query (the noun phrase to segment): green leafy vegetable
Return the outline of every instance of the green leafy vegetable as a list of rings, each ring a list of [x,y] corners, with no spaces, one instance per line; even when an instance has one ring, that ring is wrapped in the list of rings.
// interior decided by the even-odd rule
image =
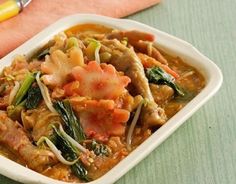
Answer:
[[[174,89],[174,90],[178,95],[183,96],[184,96],[184,93],[174,81],[175,80],[174,77],[167,73],[159,67],[152,67],[154,68],[149,68],[146,73],[148,80],[150,83],[161,84],[165,84],[169,86]]]
[[[39,104],[42,99],[42,95],[40,89],[38,85],[34,85],[36,86],[32,86],[28,91],[27,98],[26,97],[25,107],[28,109],[36,109],[34,108],[38,107]]]
[[[71,161],[76,160],[78,157],[76,151],[72,146],[69,141],[65,139],[57,129],[53,126],[54,133],[53,134],[51,138],[51,140],[57,148],[61,151],[62,155],[66,160]]]
[[[37,84],[35,87],[33,84],[35,80],[35,75],[32,73],[28,73],[21,85],[14,98],[11,106],[9,106],[7,110],[8,116],[14,120],[22,121],[21,120],[21,112],[24,108],[28,109],[32,109],[37,107],[42,99],[41,91],[40,90]]]
[[[78,153],[79,151],[75,148],[72,145],[61,133],[59,130],[58,130],[53,126],[54,133],[52,134],[51,139],[55,146],[60,150],[63,157],[68,161],[73,161],[77,159],[78,159]],[[79,159],[75,164],[71,165],[71,169],[74,174],[79,178],[86,181],[89,181],[89,179],[87,176],[88,172],[81,161]]]
[[[73,173],[74,174],[81,179],[88,182],[89,180],[90,182],[90,180],[87,175],[88,173],[88,172],[83,165],[81,161],[76,162],[73,166],[72,164],[71,169]]]
[[[24,99],[24,98],[26,95],[33,82],[35,81],[35,77],[33,73],[28,73],[20,87],[20,88],[17,92],[15,98],[13,100],[12,105],[16,106],[20,104]]]
[[[75,115],[69,101],[67,100],[63,100],[65,101],[58,101],[54,103],[54,107],[60,115],[65,125],[65,132],[78,142],[84,141],[86,137],[82,128],[79,120]]]
[[[98,156],[103,155],[108,156],[109,154],[109,150],[107,146],[101,143],[99,143],[94,140],[92,140],[92,142],[88,145],[88,149],[93,151],[95,154],[96,155]]]

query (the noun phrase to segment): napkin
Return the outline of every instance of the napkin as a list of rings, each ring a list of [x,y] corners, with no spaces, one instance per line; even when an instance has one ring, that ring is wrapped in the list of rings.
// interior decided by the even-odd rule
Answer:
[[[47,26],[59,19],[65,16],[77,13],[90,13],[104,15],[118,18],[126,16],[148,7],[152,6],[161,0],[33,0],[20,14],[15,17],[0,23],[0,58],[10,52],[40,31]]]

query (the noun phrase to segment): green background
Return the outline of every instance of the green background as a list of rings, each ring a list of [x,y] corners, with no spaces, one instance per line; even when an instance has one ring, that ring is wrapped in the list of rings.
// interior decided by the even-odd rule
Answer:
[[[171,136],[145,159],[117,182],[116,184],[236,184],[236,81],[236,0],[161,0],[164,2],[127,18],[139,21],[159,29],[188,41],[200,50],[204,54],[214,61],[222,70],[224,77],[224,81],[222,87],[215,97],[214,97],[187,121]],[[1,176],[0,177],[0,184],[18,184],[18,183]]]

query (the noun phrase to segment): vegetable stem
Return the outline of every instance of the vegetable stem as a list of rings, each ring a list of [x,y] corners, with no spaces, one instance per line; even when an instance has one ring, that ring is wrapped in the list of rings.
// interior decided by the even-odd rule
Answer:
[[[28,73],[20,87],[12,103],[12,104],[16,106],[17,105],[19,105],[27,93],[32,84],[35,80],[35,78],[33,74],[32,73]]]
[[[51,100],[48,90],[48,88],[41,82],[40,77],[40,72],[38,72],[36,76],[36,80],[41,92],[41,93],[46,105],[51,112],[55,112],[55,113],[57,112],[54,108],[52,103]]]
[[[130,152],[131,151],[132,137],[134,130],[135,127],[139,118],[143,104],[144,104],[144,100],[142,100],[138,106],[133,119],[129,128],[129,130],[127,136],[127,141],[126,139],[127,144],[127,148]]]
[[[71,165],[75,164],[78,160],[78,158],[74,159],[76,160],[70,161],[66,160],[62,155],[61,151],[57,149],[57,147],[55,146],[51,140],[46,137],[41,137],[37,143],[37,145],[39,145],[44,141],[45,141],[51,150],[55,155],[60,162],[66,165]]]

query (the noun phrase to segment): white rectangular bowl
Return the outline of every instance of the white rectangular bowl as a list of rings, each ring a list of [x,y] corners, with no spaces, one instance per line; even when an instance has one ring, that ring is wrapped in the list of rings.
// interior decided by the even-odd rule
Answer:
[[[208,100],[215,94],[220,87],[223,79],[220,69],[209,59],[203,55],[196,49],[188,43],[173,36],[148,26],[131,20],[121,19],[116,19],[102,16],[87,14],[77,14],[62,19],[51,25],[25,43],[0,60],[0,72],[5,66],[9,66],[15,56],[20,54],[24,55],[24,54],[28,55],[45,44],[58,33],[78,24],[85,23],[94,23],[101,24],[119,29],[132,30],[134,29],[147,32],[154,34],[159,47],[163,48],[173,55],[180,56],[185,62],[194,67],[203,75],[206,80],[206,85],[202,91],[181,110],[175,115],[164,125],[155,132],[151,136],[129,155],[102,177],[88,184],[110,184],[116,181],[145,157],[159,145],[169,136]],[[68,184],[68,183],[52,179],[42,175],[34,171],[20,165],[0,155],[0,174],[4,175],[12,179],[23,183],[38,184]]]

